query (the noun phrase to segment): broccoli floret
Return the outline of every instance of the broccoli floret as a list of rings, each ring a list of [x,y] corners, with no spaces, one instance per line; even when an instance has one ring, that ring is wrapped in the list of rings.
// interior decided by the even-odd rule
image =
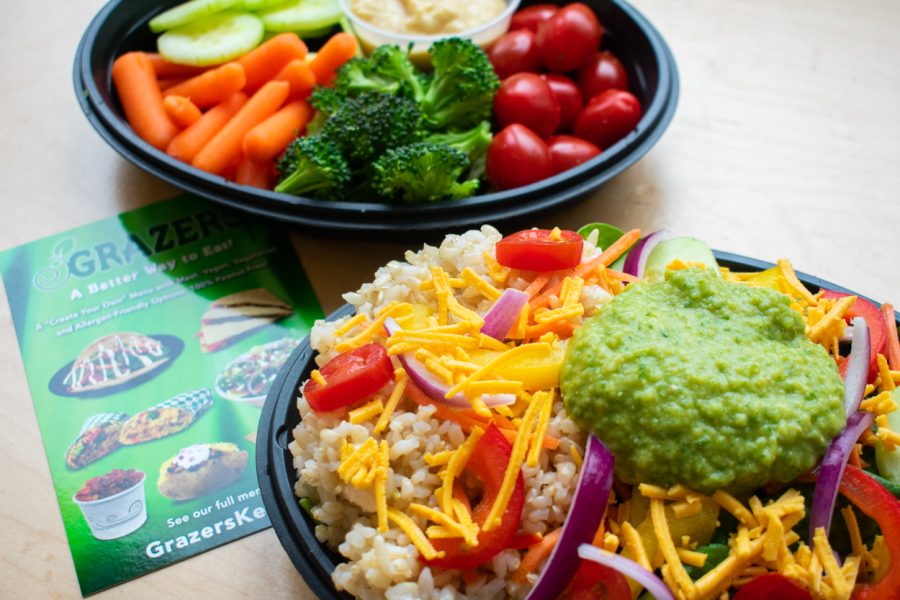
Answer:
[[[491,127],[489,121],[483,121],[473,128],[465,131],[442,133],[435,133],[427,135],[423,141],[425,141],[449,145],[466,153],[471,162],[475,162],[485,154],[492,140]]]
[[[378,47],[368,59],[356,58],[350,60],[339,69],[334,87],[339,92],[351,97],[371,92],[399,94],[411,99],[418,104],[424,95],[424,87],[420,78],[420,74],[409,60],[408,53],[397,46],[383,45]]]
[[[310,105],[317,110],[314,117],[307,125],[307,133],[310,135],[316,135],[320,133],[331,114],[335,113],[346,100],[346,96],[335,89],[330,87],[316,86],[309,99]]]
[[[476,178],[459,183],[460,176],[469,166],[469,160],[464,152],[448,145],[429,142],[420,142],[389,150],[373,164],[374,173],[374,187],[379,194],[391,199],[397,198],[407,203],[430,202],[449,198],[456,199],[468,197],[475,193],[480,185]]]
[[[335,143],[354,168],[359,164],[373,160],[386,150],[417,141],[419,137],[421,114],[417,106],[410,100],[404,97],[381,93],[368,93],[345,101],[335,113],[328,118],[321,133]]]
[[[337,146],[330,140],[321,136],[308,136],[293,140],[278,161],[277,166],[280,181],[274,191],[295,195],[306,195],[323,198],[334,198],[341,197],[350,180],[350,168]]]
[[[490,119],[495,95],[500,82],[485,52],[472,41],[455,38],[436,41],[430,48],[434,74],[422,102],[422,110],[425,120],[430,127],[437,130],[452,129],[467,129],[481,121]]]
[[[355,96],[362,93],[373,92],[388,93],[393,94],[397,92],[400,86],[400,82],[392,79],[385,78],[375,71],[373,63],[369,59],[359,58],[353,58],[339,68],[334,84],[335,89],[349,96]]]

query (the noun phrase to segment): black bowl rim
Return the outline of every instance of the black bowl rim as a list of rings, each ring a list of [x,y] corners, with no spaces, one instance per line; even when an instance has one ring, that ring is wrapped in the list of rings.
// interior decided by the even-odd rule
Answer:
[[[258,482],[270,520],[280,542],[294,565],[317,597],[331,599],[352,599],[349,595],[335,591],[330,575],[334,564],[323,545],[317,541],[308,520],[295,498],[293,488],[293,464],[285,442],[291,433],[284,424],[275,425],[275,417],[296,409],[295,400],[300,380],[306,375],[313,353],[307,336],[293,352],[270,389],[259,420],[256,462]],[[714,251],[714,255],[721,266],[744,269],[763,270],[777,266],[769,262],[723,251]],[[800,281],[809,286],[858,295],[879,306],[878,302],[828,281],[802,272],[796,272]],[[352,314],[353,306],[345,304],[325,318],[331,320]],[[900,315],[895,310],[895,320],[900,321]]]
[[[111,0],[97,14],[88,26],[77,47],[73,68],[73,81],[80,106],[91,125],[114,150],[130,162],[149,173],[190,193],[242,210],[302,226],[331,231],[366,232],[391,232],[401,230],[415,232],[431,232],[474,225],[481,222],[510,220],[529,214],[535,214],[580,197],[612,178],[636,162],[659,140],[673,118],[679,95],[678,71],[671,50],[654,26],[638,11],[623,0],[608,0],[632,21],[644,35],[656,61],[657,90],[634,132],[612,146],[599,156],[575,168],[539,182],[511,190],[479,195],[458,201],[418,205],[325,201],[262,190],[250,190],[179,162],[140,139],[105,101],[92,75],[90,58],[97,36],[111,13],[128,0]]]

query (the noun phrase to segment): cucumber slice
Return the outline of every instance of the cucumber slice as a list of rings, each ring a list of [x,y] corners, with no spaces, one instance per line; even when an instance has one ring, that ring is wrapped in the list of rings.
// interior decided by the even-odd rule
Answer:
[[[263,38],[264,28],[260,19],[251,14],[226,12],[212,15],[182,27],[170,30],[160,36],[157,41],[158,52],[168,61],[195,66],[206,66],[218,64],[237,58],[257,46]]]
[[[291,2],[291,0],[241,0],[240,8],[244,10],[252,12],[284,6]]]
[[[662,241],[654,247],[647,258],[644,275],[648,281],[658,281],[664,278],[665,268],[676,259],[686,262],[701,263],[718,271],[718,265],[708,245],[701,240],[688,237],[680,237]]]
[[[323,29],[338,24],[343,14],[336,0],[298,0],[284,6],[260,12],[259,15],[267,30],[280,32],[311,31]]]
[[[157,33],[185,25],[212,14],[220,12],[231,7],[242,0],[190,0],[190,1],[176,6],[158,15],[149,21],[149,26],[152,32]]]
[[[890,451],[886,450],[880,441],[875,448],[876,465],[881,476],[895,483],[900,483],[900,447]],[[896,410],[887,414],[888,426],[893,431],[900,431],[900,410]],[[896,402],[900,402],[900,393],[895,389],[892,393],[892,397]]]

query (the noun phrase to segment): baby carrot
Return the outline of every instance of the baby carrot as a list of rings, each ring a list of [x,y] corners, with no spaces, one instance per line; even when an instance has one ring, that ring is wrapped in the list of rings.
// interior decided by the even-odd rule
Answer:
[[[258,162],[244,156],[238,164],[235,174],[234,181],[239,184],[264,189],[272,189],[273,186],[272,175],[274,164],[271,160],[262,162]]]
[[[163,98],[163,105],[169,118],[180,128],[184,129],[195,123],[201,118],[202,114],[199,108],[189,99],[183,96],[171,95]]]
[[[206,71],[209,67],[200,67],[178,64],[167,61],[157,53],[145,53],[152,66],[157,78],[186,78],[195,76]]]
[[[315,75],[318,84],[327,84],[337,69],[352,58],[357,53],[357,45],[356,38],[351,34],[344,32],[339,32],[331,37],[320,49],[308,65]]]
[[[157,148],[164,149],[179,132],[167,115],[163,106],[162,97],[152,65],[143,52],[129,52],[117,58],[112,67],[112,78],[128,122],[140,138]]]
[[[243,154],[255,162],[270,161],[283,152],[290,142],[301,134],[312,114],[312,109],[305,100],[296,100],[287,104],[274,114],[251,129],[245,136],[243,140]]]
[[[276,112],[287,97],[291,86],[285,81],[270,81],[257,91],[247,102],[203,148],[193,159],[192,164],[197,168],[215,174],[221,174],[228,165],[240,152],[244,136],[254,127]]]
[[[242,92],[237,92],[223,102],[209,110],[195,123],[177,135],[166,148],[167,153],[177,159],[190,163],[199,151],[213,138],[247,101],[247,96]]]
[[[161,91],[165,92],[167,90],[172,87],[180,84],[187,80],[186,78],[175,77],[173,78],[162,78],[158,79],[158,85]]]
[[[302,60],[306,57],[308,50],[304,42],[294,33],[282,33],[261,44],[237,60],[244,68],[246,76],[246,85],[245,90],[251,93],[273,78],[289,62],[296,59]]]
[[[315,76],[304,60],[296,59],[286,64],[274,77],[275,80],[287,81],[291,87],[290,99],[306,98],[316,83]]]
[[[241,90],[247,82],[243,67],[239,64],[232,62],[198,75],[166,90],[164,96],[176,95],[188,98],[199,108],[204,109],[217,104],[234,93]]]

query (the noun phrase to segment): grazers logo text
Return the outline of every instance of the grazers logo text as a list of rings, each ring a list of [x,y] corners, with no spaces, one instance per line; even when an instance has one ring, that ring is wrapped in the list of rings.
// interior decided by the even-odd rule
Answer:
[[[79,251],[74,237],[62,240],[52,249],[50,265],[37,272],[34,277],[34,285],[41,291],[52,291],[65,285],[71,277],[87,277],[130,264],[134,257],[140,255],[148,257],[176,249],[184,245],[199,241],[226,230],[240,227],[240,220],[230,213],[208,210],[162,223],[149,226],[144,233],[130,232],[125,239],[119,242],[105,241]]]

